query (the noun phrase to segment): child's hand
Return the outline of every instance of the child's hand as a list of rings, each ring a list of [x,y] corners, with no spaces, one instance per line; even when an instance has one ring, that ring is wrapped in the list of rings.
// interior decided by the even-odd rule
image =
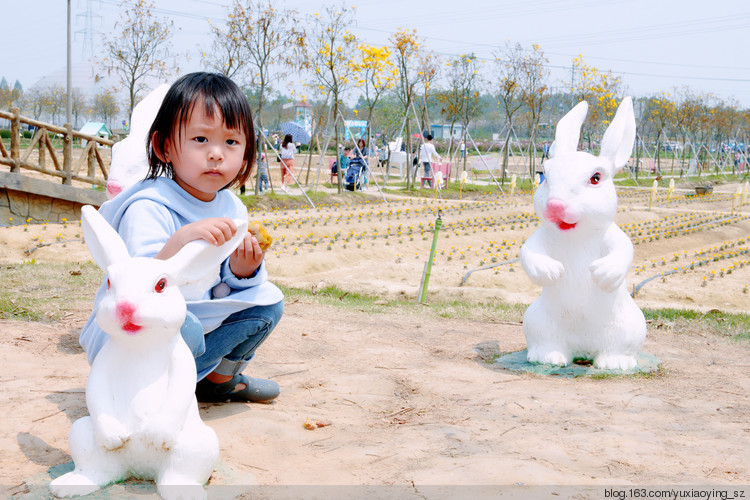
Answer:
[[[203,240],[213,245],[219,246],[229,240],[236,233],[237,227],[231,218],[207,218],[181,227],[169,238],[162,249],[155,257],[159,259],[167,259],[173,256],[183,247],[189,242],[197,240]]]
[[[249,231],[236,250],[230,256],[230,269],[237,278],[246,278],[252,276],[262,262],[264,257],[264,253],[261,249],[257,240]]]

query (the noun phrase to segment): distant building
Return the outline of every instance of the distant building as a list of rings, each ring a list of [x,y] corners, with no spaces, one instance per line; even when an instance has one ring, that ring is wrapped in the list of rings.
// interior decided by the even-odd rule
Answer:
[[[91,136],[99,137],[105,139],[110,140],[113,134],[108,127],[104,123],[100,122],[87,122],[79,131],[79,133]],[[82,146],[85,146],[86,142],[85,140],[82,140]]]
[[[431,127],[432,134],[435,139],[446,139],[450,138],[451,134],[451,128],[450,124],[432,124]],[[462,126],[459,124],[455,124],[453,127],[453,138],[460,140],[462,135]]]

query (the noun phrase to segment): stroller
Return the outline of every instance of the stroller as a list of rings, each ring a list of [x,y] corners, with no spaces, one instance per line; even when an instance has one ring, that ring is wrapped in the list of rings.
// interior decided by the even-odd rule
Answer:
[[[345,190],[354,191],[362,190],[362,185],[368,169],[365,159],[361,157],[355,157],[350,160],[345,177]]]

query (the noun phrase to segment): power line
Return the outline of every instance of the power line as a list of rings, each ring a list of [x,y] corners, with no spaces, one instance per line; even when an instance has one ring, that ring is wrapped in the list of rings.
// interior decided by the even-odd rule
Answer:
[[[747,28],[750,24],[750,14],[727,15],[692,21],[683,21],[612,31],[605,31],[590,33],[583,35],[567,35],[539,40],[539,44],[568,42],[609,43],[626,40],[630,41],[655,39],[719,31]],[[583,1],[561,6],[557,0],[541,0],[530,3],[524,0],[488,8],[463,9],[459,12],[454,11],[438,13],[412,18],[392,18],[397,22],[426,22],[433,25],[444,19],[454,25],[462,19],[470,21],[484,19],[498,11],[505,17],[510,17],[545,13],[605,5],[609,6],[613,2],[605,0]],[[586,56],[588,59],[697,69],[702,70],[735,70],[746,71],[750,68],[674,63]],[[626,76],[635,76],[723,82],[750,82],[750,79],[707,76],[683,76],[679,75],[609,70],[614,74]],[[210,20],[216,22],[225,22],[225,18],[155,7],[151,10],[156,14],[199,20]],[[473,41],[457,40],[428,36],[421,36],[426,40],[467,46],[467,48],[488,48],[499,49],[500,45]],[[357,25],[357,30],[391,35],[394,31]],[[204,0],[185,0],[195,3],[227,8],[227,2],[215,2]],[[456,57],[462,54],[446,51],[432,51],[437,54],[449,57]],[[102,3],[117,6],[121,5],[120,0],[98,0]],[[571,66],[564,66],[545,64],[547,68],[568,70]],[[551,52],[545,54],[574,58],[578,55]],[[375,25],[388,23],[390,17],[379,22]],[[480,59],[494,60],[494,56],[485,56]]]

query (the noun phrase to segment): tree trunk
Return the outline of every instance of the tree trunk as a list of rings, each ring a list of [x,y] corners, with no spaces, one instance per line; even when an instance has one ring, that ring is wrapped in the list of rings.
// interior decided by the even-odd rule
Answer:
[[[655,151],[656,159],[656,168],[658,173],[662,172],[661,171],[661,149],[660,145],[661,135],[661,131],[660,129],[657,133],[656,144],[656,153]]]
[[[501,178],[501,184],[504,185],[507,174],[508,163],[509,159],[509,146],[512,129],[510,125],[505,140],[503,155],[503,166]]]
[[[339,140],[338,132],[338,128],[337,124],[339,119],[338,110],[338,105],[337,101],[334,105],[334,119],[333,123],[334,131],[334,148],[336,156],[337,168],[337,191],[340,195],[343,190],[343,184],[341,164],[341,159],[340,152],[338,146],[338,138]]]
[[[313,150],[312,146],[313,138],[314,137],[318,143],[318,150],[320,150],[320,146],[318,137],[318,133],[319,123],[313,119],[312,122],[313,123],[309,145],[308,151],[307,172],[306,171],[305,185],[308,186],[310,174],[313,155]]]
[[[413,176],[412,172],[414,171],[412,155],[411,142],[411,135],[410,120],[407,115],[406,122],[406,151],[407,155],[406,162],[407,180],[407,184],[406,188],[408,192],[409,191],[413,190]]]
[[[529,143],[529,150],[528,154],[529,158],[529,170],[530,178],[533,179],[536,173],[535,164],[535,154],[536,150],[535,141],[535,126],[530,130]]]

